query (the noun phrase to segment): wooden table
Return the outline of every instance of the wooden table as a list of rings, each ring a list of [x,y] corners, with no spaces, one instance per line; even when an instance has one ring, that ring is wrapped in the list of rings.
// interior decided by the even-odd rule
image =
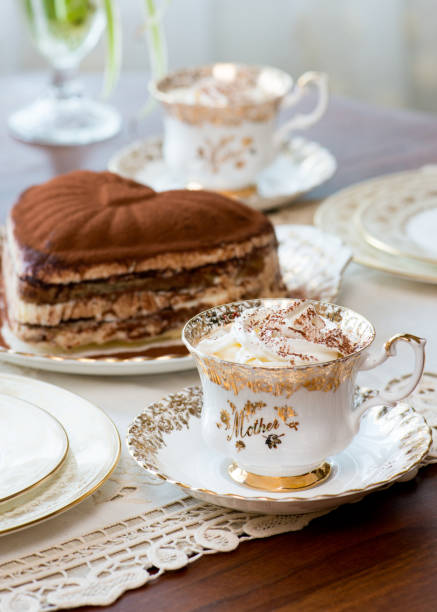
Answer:
[[[233,553],[207,556],[183,570],[168,573],[143,588],[127,593],[109,609],[119,612],[136,612],[142,610],[296,610],[381,610],[386,609],[423,611],[436,609],[437,583],[434,577],[437,567],[437,465],[423,470],[414,481],[396,485],[386,491],[371,495],[357,505],[345,506],[313,522],[302,531],[243,544]],[[437,119],[428,115],[381,109],[342,99],[334,99],[324,120],[307,134],[328,147],[337,157],[340,169],[332,180],[286,211],[287,222],[311,222],[316,200],[354,182],[371,176],[437,162]],[[124,76],[113,101],[123,112],[127,122],[124,131],[111,141],[90,147],[70,149],[26,146],[11,139],[7,134],[6,119],[9,112],[31,99],[43,81],[38,74],[29,78],[9,77],[0,79],[0,107],[3,120],[0,135],[0,214],[3,219],[19,192],[30,184],[43,181],[57,173],[79,168],[104,169],[109,156],[120,147],[136,138],[158,133],[161,129],[159,114],[155,113],[140,124],[131,119],[143,103],[146,95],[145,77],[134,75]],[[415,284],[374,272],[376,283],[399,286],[414,299]],[[424,287],[428,300],[437,297],[437,289]]]

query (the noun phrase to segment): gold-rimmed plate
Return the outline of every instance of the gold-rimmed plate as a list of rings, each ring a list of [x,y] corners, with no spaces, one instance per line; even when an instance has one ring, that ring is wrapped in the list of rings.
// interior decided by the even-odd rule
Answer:
[[[437,168],[427,168],[385,177],[373,183],[373,188],[371,196],[365,199],[357,212],[356,220],[359,228],[362,232],[366,241],[372,246],[396,256],[406,257],[437,265],[437,246],[435,238],[437,231]]]
[[[352,250],[354,261],[368,267],[393,274],[414,281],[437,284],[437,265],[405,256],[395,255],[371,245],[365,238],[358,220],[361,209],[367,202],[371,201],[374,194],[383,192],[388,180],[391,188],[385,192],[387,199],[395,197],[396,189],[402,190],[405,180],[405,175],[410,173],[403,172],[365,181],[344,189],[329,197],[319,206],[314,219],[316,226],[326,232],[336,235]],[[414,171],[416,176],[436,173],[435,167]]]
[[[78,374],[118,376],[123,375],[152,374],[186,370],[194,368],[194,361],[180,341],[180,330],[161,338],[160,344],[155,343],[131,345],[113,345],[105,348],[95,347],[85,352],[78,351],[67,354],[48,348],[42,348],[22,342],[15,338],[2,319],[2,313],[4,309],[0,308],[0,359],[18,365],[52,371]],[[326,234],[311,226],[299,225],[277,225],[276,230],[279,245],[278,254],[281,271],[290,296],[294,297],[333,301],[339,290],[344,270],[351,258],[351,251],[337,237]]]
[[[200,419],[202,399],[202,393],[199,387],[188,387],[148,406],[134,421],[128,431],[127,442],[131,456],[152,475],[182,488],[192,496],[211,503],[244,511],[277,514],[297,514],[320,511],[358,500],[367,494],[405,477],[419,466],[428,453],[431,443],[431,432],[424,418],[405,403],[399,403],[389,409],[382,406],[370,409],[362,418],[359,432],[349,446],[341,453],[328,459],[331,465],[331,476],[317,487],[292,493],[267,493],[263,495],[259,490],[251,489],[232,480],[227,473],[229,460],[207,446],[202,437]]]
[[[10,499],[36,486],[49,477],[61,466],[66,457],[69,445],[66,433],[59,421],[47,411],[27,401],[0,393],[0,503]]]
[[[60,422],[67,434],[69,441],[69,448],[65,461],[49,479],[10,500],[0,503],[0,534],[5,534],[40,522],[64,511],[82,501],[102,485],[116,467],[120,454],[120,439],[116,428],[103,411],[84,399],[66,390],[37,380],[14,375],[0,374],[0,394],[32,403],[42,407]]]

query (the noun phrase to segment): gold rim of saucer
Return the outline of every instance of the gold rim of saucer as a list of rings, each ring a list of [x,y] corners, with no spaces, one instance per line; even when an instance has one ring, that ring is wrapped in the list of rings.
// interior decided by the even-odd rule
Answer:
[[[357,495],[365,495],[382,487],[390,485],[419,466],[428,454],[432,444],[431,432],[422,415],[414,411],[406,402],[396,402],[395,406],[389,410],[382,406],[375,416],[376,427],[388,427],[383,430],[398,433],[401,425],[406,427],[406,434],[396,438],[396,446],[386,465],[387,469],[376,474],[372,471],[365,483],[353,485],[353,480],[348,480],[341,490],[331,490],[327,479],[327,487],[304,498],[296,490],[296,495],[279,496],[269,496],[267,491],[258,495],[250,495],[238,490],[219,490],[214,479],[208,483],[211,488],[207,488],[207,483],[194,482],[187,473],[183,476],[171,474],[168,463],[168,458],[162,462],[162,450],[172,445],[171,435],[175,433],[192,435],[191,427],[196,427],[200,419],[202,403],[202,392],[199,386],[188,386],[151,404],[130,424],[127,435],[127,443],[130,455],[150,474],[166,482],[179,487],[193,496],[206,501],[249,511],[271,511],[271,505],[264,508],[257,506],[257,510],[249,510],[248,502],[275,502],[278,506],[278,514],[289,512],[290,508],[287,504],[302,503],[308,507],[315,502],[331,502],[337,505],[344,503]],[[202,440],[196,429],[195,437],[187,440],[189,447],[193,447],[193,441]],[[331,470],[332,478],[341,478],[341,470]],[[170,413],[175,416],[171,422],[161,417]],[[360,393],[368,391],[357,387]]]
[[[239,484],[243,484],[251,488],[259,489],[274,492],[281,492],[308,489],[320,484],[330,476],[331,472],[331,465],[327,462],[323,463],[315,469],[301,475],[287,476],[269,476],[256,474],[245,470],[239,467],[237,463],[233,462],[228,466],[228,473],[231,478]]]

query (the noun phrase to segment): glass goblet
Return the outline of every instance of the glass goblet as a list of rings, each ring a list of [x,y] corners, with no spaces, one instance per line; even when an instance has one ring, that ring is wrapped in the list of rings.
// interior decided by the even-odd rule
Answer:
[[[53,72],[50,86],[36,101],[12,114],[9,118],[9,127],[13,135],[19,139],[31,143],[53,145],[83,145],[103,140],[111,137],[119,131],[121,124],[120,114],[110,106],[90,99],[83,95],[83,87],[77,77],[77,70],[80,62],[97,43],[106,25],[105,13],[103,9],[103,0],[20,0],[35,46],[51,65]]]

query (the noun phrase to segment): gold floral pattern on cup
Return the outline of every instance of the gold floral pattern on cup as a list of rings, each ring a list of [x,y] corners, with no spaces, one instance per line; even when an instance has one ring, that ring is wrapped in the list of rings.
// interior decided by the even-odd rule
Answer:
[[[333,392],[350,377],[355,368],[361,352],[372,343],[375,333],[373,328],[365,318],[351,310],[329,303],[313,302],[317,313],[338,324],[348,334],[357,338],[354,354],[332,361],[295,367],[291,370],[283,367],[254,367],[244,364],[231,363],[199,353],[195,349],[197,342],[217,328],[228,324],[244,310],[266,304],[277,305],[286,304],[286,300],[250,300],[221,306],[202,313],[187,323],[184,332],[184,336],[195,359],[198,369],[212,382],[237,395],[244,389],[248,389],[254,393],[267,393],[288,398],[301,388],[311,391]]]
[[[319,484],[330,476],[330,459],[349,445],[359,428],[361,416],[369,409],[376,406],[393,406],[412,392],[420,380],[423,371],[425,340],[411,334],[398,334],[373,353],[368,350],[376,334],[371,323],[361,315],[347,308],[328,303],[304,300],[319,315],[332,322],[348,340],[347,354],[329,361],[297,365],[285,362],[280,366],[270,367],[264,364],[240,363],[224,360],[197,349],[198,343],[216,330],[232,323],[243,311],[260,307],[282,308],[303,300],[279,299],[258,299],[218,306],[197,315],[186,324],[183,333],[183,340],[196,360],[203,388],[202,435],[210,448],[214,448],[231,461],[227,471],[232,479],[247,486],[273,491],[280,491],[307,488]],[[395,355],[398,342],[408,343],[415,357],[413,375],[404,389],[393,393],[381,391],[370,394],[357,406],[354,395],[355,383],[358,372],[376,367]]]

